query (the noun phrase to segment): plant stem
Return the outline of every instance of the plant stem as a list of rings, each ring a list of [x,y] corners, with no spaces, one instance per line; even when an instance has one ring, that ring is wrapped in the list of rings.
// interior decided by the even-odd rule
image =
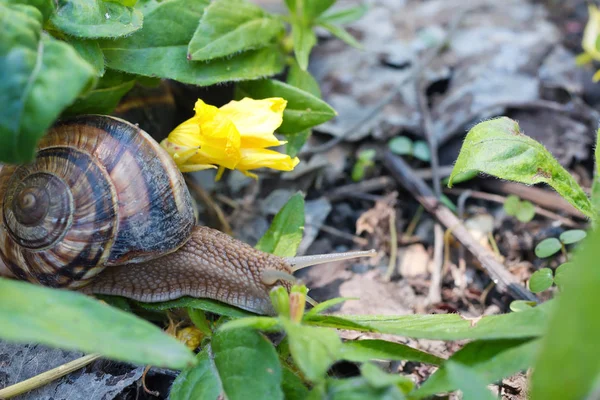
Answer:
[[[569,260],[568,254],[565,246],[564,243],[561,242],[561,251],[565,258],[565,262],[568,262]]]
[[[0,389],[0,399],[8,399],[41,387],[70,373],[84,367],[101,357],[99,354],[90,354],[72,361],[28,379],[2,389]]]

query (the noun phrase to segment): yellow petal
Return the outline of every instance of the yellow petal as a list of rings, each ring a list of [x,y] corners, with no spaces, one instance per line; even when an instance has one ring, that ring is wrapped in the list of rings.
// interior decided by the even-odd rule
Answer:
[[[269,98],[260,100],[256,100],[249,98],[245,98],[239,101],[232,101],[219,109],[219,113],[227,118],[234,123],[241,136],[241,146],[245,148],[255,147],[260,148],[275,146],[282,144],[272,133],[281,125],[283,118],[283,112],[288,102],[281,98]]]
[[[218,168],[214,165],[202,164],[186,164],[179,167],[179,168],[181,172],[194,172],[209,169],[214,169]]]
[[[198,152],[198,147],[189,147],[176,144],[172,142],[168,139],[166,139],[161,142],[161,146],[170,154],[178,166],[185,164],[188,160]]]
[[[241,139],[239,133],[232,122],[217,113],[212,119],[202,123],[200,139],[201,144],[198,156],[204,158],[208,163],[219,164],[233,170],[241,158],[240,148]]]
[[[586,53],[587,53],[593,58],[600,61],[600,50],[598,47],[598,39],[600,35],[600,11],[595,5],[591,4],[588,7],[589,14],[589,18],[584,31],[582,42],[582,46]]]
[[[169,135],[168,139],[172,144],[187,147],[189,148],[194,147],[198,148],[201,144],[200,135],[200,118],[194,117],[177,126]]]
[[[215,106],[209,105],[200,99],[199,98],[195,104],[194,110],[196,114],[195,116],[201,121],[206,121],[212,119],[217,113],[219,109]]]
[[[272,150],[264,149],[242,149],[242,157],[236,168],[242,172],[263,167],[284,171],[291,171],[299,163],[299,159],[296,157],[292,159],[289,155],[283,154]]]
[[[592,78],[593,82],[597,82],[600,81],[600,70],[599,70],[595,72]]]

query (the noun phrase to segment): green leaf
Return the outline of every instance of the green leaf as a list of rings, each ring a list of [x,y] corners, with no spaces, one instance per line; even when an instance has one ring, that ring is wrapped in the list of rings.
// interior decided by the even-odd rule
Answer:
[[[317,98],[321,98],[321,91],[318,83],[314,77],[307,70],[302,70],[296,61],[294,60],[291,65],[288,72],[287,81],[286,79],[287,84],[291,85],[311,94]]]
[[[565,281],[569,279],[574,270],[573,262],[565,262],[558,267],[555,271],[554,282],[561,290]]]
[[[93,114],[108,114],[112,113],[119,103],[122,97],[132,89],[136,82],[133,76],[118,71],[108,70],[104,76],[100,79],[96,88],[86,93],[86,95],[77,99],[76,102],[65,111],[64,115]]]
[[[305,400],[307,397],[309,392],[307,388],[302,381],[300,377],[293,372],[287,367],[283,367],[282,389],[284,393],[284,398],[287,400]]]
[[[234,330],[236,331],[219,332],[213,336],[211,344],[204,349],[197,357],[198,365],[182,372],[176,379],[171,390],[170,399],[177,400],[198,399],[196,400],[223,398],[231,400],[262,399],[283,399],[283,394],[281,390],[282,370],[275,350],[271,343],[256,331],[250,330]]]
[[[207,337],[211,337],[213,333],[209,322],[204,311],[203,310],[188,308],[188,315],[193,324],[197,328]]]
[[[426,363],[436,365],[440,365],[444,360],[431,354],[415,349],[403,344],[391,342],[383,340],[365,340],[349,341],[344,343],[341,349],[340,358],[350,361],[357,362],[364,362],[374,360],[384,360],[413,361]]]
[[[510,310],[514,312],[518,312],[531,309],[537,305],[537,303],[533,301],[517,300],[510,302]]]
[[[283,117],[283,124],[279,127],[278,132],[284,134],[290,134],[300,132],[318,125],[327,121],[337,115],[334,109],[330,107],[327,103],[311,94],[288,84],[275,80],[257,80],[259,81],[242,82],[237,85],[237,98],[248,97],[256,99],[262,99],[272,97],[282,97],[288,101]]]
[[[105,72],[104,56],[97,41],[72,38],[68,41],[81,57],[91,65],[92,65],[97,72],[97,76],[103,76]]]
[[[292,22],[292,35],[294,50],[297,62],[302,70],[306,70],[308,67],[310,53],[317,41],[316,35],[308,24],[296,20]]]
[[[318,24],[322,22],[342,25],[356,21],[363,17],[365,15],[369,8],[367,4],[361,4],[363,5],[356,6],[341,10],[328,12],[322,15],[317,19],[316,23]]]
[[[102,1],[108,2],[112,2],[120,4],[127,7],[131,7],[135,6],[138,0],[104,0]]]
[[[304,10],[304,14],[307,21],[311,21],[322,14],[330,8],[337,0],[303,0]]]
[[[591,203],[584,192],[574,179],[552,156],[541,144],[520,132],[519,125],[514,121],[506,117],[502,117],[480,123],[470,130],[466,137],[459,155],[449,180],[449,186],[452,186],[454,176],[460,173],[475,170],[501,178],[531,185],[539,183],[546,183],[552,187],[576,208],[589,217],[594,218]]]
[[[575,243],[580,241],[584,239],[587,235],[586,231],[582,230],[575,229],[573,230],[569,230],[562,233],[559,237],[560,241],[564,244],[567,245]]]
[[[161,311],[182,308],[198,309],[220,315],[226,316],[232,318],[238,318],[250,316],[254,316],[256,314],[213,300],[188,297],[183,297],[178,299],[159,303],[148,303],[136,302],[137,305],[144,309],[152,311]]]
[[[515,195],[508,195],[503,205],[504,210],[508,215],[512,216],[516,216],[517,213],[519,209],[521,201],[519,197]]]
[[[358,298],[350,297],[339,297],[337,298],[333,298],[320,303],[315,306],[305,314],[305,318],[306,317],[310,318],[311,316],[319,314],[330,308],[349,300],[358,300]]]
[[[553,282],[553,271],[549,268],[542,268],[532,274],[529,281],[529,286],[530,290],[534,293],[538,293],[546,290],[552,286]]]
[[[597,314],[600,309],[600,297],[597,292],[600,285],[600,269],[597,264],[600,257],[600,232],[595,229],[581,245],[573,260],[573,264],[576,265],[576,273],[568,273],[563,286],[546,333],[542,341],[542,347],[534,369],[531,388],[531,400],[581,399],[595,397],[587,394],[593,389],[597,389],[600,372],[600,359],[598,355],[598,339],[600,335],[600,319]]]
[[[0,278],[0,339],[23,343],[37,343],[60,348],[100,354],[108,358],[143,364],[148,364],[178,369],[182,369],[193,364],[194,360],[193,354],[182,344],[153,325],[133,315],[114,308],[79,293],[46,288],[27,283]]]
[[[42,31],[42,15],[36,8],[19,4],[7,6],[0,2],[0,24],[4,27],[0,31],[0,74],[3,78],[0,85],[0,162],[13,163],[22,163],[32,160],[38,140],[53,123],[65,107],[72,103],[83,90],[92,86],[94,82],[95,71],[88,63],[84,61],[70,45],[52,38]]]
[[[83,38],[115,38],[128,35],[141,29],[143,18],[142,14],[139,10],[116,3],[99,0],[61,0],[56,11],[52,16],[50,20],[52,24],[63,32],[76,37]]]
[[[255,49],[267,46],[285,30],[281,20],[267,13],[261,8],[245,0],[215,0],[207,7],[191,40],[188,47],[188,58],[197,61],[210,60],[247,50]]]
[[[274,332],[281,330],[280,327],[279,321],[277,318],[267,317],[246,317],[230,321],[225,323],[219,327],[219,330],[222,331],[238,329],[246,329],[250,328],[263,331]]]
[[[395,386],[401,389],[405,393],[412,391],[415,385],[413,381],[409,378],[398,374],[390,374],[386,373],[376,366],[370,363],[365,363],[360,367],[361,374],[369,384],[371,387],[379,389],[391,386]]]
[[[358,49],[362,49],[363,47],[360,42],[359,42],[346,30],[342,27],[326,22],[322,22],[318,24],[336,37],[343,41],[347,44]]]
[[[46,22],[50,17],[55,10],[55,6],[53,0],[11,0],[9,1],[4,1],[5,3],[16,4],[20,4],[32,6],[38,9],[42,13],[43,17],[43,21]]]
[[[361,331],[385,333],[408,337],[438,340],[489,339],[504,339],[527,338],[540,336],[545,331],[553,301],[548,301],[530,310],[514,313],[486,316],[479,319],[468,320],[456,314],[383,316],[372,315],[358,316],[346,315],[342,316],[335,316],[317,315],[305,320],[304,323],[318,326]]]
[[[282,257],[294,257],[298,247],[302,239],[305,219],[304,210],[304,200],[302,194],[296,192],[288,201],[276,215],[268,230],[258,242],[255,247],[260,250],[269,253]]]
[[[327,371],[332,364],[338,360],[342,344],[340,339],[334,330],[307,326],[294,323],[282,317],[281,322],[288,336],[290,352],[296,364],[309,381],[318,382],[323,380]]]
[[[456,353],[418,389],[413,393],[418,399],[436,394],[451,391],[460,388],[460,383],[455,380],[448,368],[449,363],[458,364],[476,371],[485,384],[494,382],[500,379],[507,377],[532,366],[539,352],[540,340],[518,340],[507,340],[477,341],[469,343]]]
[[[183,371],[176,378],[173,383],[169,397],[172,400],[182,400],[195,399],[199,400],[210,399],[217,399],[223,392],[220,378],[210,357],[210,345],[207,345],[196,357],[196,366]]]
[[[415,141],[413,147],[413,156],[418,159],[425,162],[430,162],[431,158],[431,155],[429,147],[426,141]]]
[[[594,211],[596,215],[600,214],[600,128],[598,128],[596,134],[596,139],[594,157],[594,174],[592,186],[591,191],[591,200]]]
[[[206,86],[221,82],[254,79],[275,74],[284,68],[284,59],[280,50],[274,46],[244,52],[231,57],[216,59],[209,62],[192,62],[187,59],[187,48],[205,8],[209,4],[208,0],[177,0],[165,1],[149,0],[138,5],[144,13],[144,25],[141,30],[125,38],[99,41],[108,67],[130,73],[147,76],[171,79],[184,83]]]
[[[519,221],[525,223],[530,221],[534,218],[535,214],[535,207],[531,202],[527,201],[521,201],[519,205],[519,208],[517,212],[516,217]]]
[[[321,399],[336,400],[402,400],[407,399],[397,386],[392,385],[382,388],[373,387],[364,377],[358,377],[346,379],[328,379],[325,394],[321,386],[316,386],[310,394],[308,399],[313,400]]]
[[[562,246],[559,240],[555,238],[547,238],[538,243],[535,248],[535,252],[536,256],[540,258],[544,258],[549,257],[555,254],[561,250]]]
[[[296,133],[286,135],[287,144],[286,145],[286,152],[291,158],[296,157],[312,133],[311,129],[307,129]]]
[[[388,149],[395,154],[400,155],[412,155],[413,151],[413,142],[407,137],[403,136],[399,136],[390,140],[388,144]]]
[[[448,374],[451,380],[461,391],[463,400],[495,400],[495,398],[487,387],[485,380],[482,379],[478,371],[472,368],[466,367],[458,363],[448,362],[447,364]]]

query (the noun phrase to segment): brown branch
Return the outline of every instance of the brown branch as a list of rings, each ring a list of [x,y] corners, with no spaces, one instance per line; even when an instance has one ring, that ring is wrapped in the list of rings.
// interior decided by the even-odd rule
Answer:
[[[476,241],[454,213],[438,201],[431,189],[426,185],[424,181],[414,176],[412,169],[400,158],[388,151],[385,155],[385,164],[397,181],[414,195],[427,211],[436,217],[446,228],[451,230],[456,239],[462,243],[481,263],[499,290],[509,292],[514,298],[534,301],[538,301],[537,297],[519,283],[513,275],[486,249]]]

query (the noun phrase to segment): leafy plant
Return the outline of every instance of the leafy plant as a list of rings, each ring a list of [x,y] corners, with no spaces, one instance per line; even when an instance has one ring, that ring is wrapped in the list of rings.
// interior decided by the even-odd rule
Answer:
[[[530,221],[534,218],[535,214],[535,206],[531,202],[527,201],[522,201],[517,195],[511,195],[506,198],[503,208],[508,215],[516,217],[518,221],[525,223]]]
[[[399,136],[392,139],[388,144],[388,148],[395,154],[405,156],[411,156],[425,162],[430,162],[431,158],[429,147],[427,142],[421,140],[413,142],[410,138],[403,136]]]
[[[290,152],[296,151],[306,139],[310,128],[335,116],[335,111],[319,98],[318,87],[307,70],[310,51],[316,42],[315,27],[320,26],[355,47],[359,43],[341,26],[361,17],[367,9],[363,6],[329,12],[336,0],[318,1],[286,1],[290,15],[273,15],[247,0],[135,0],[121,1],[81,0],[49,1],[0,0],[0,19],[4,27],[0,35],[0,72],[4,78],[2,85],[3,108],[0,112],[0,162],[20,163],[32,160],[38,140],[61,114],[110,113],[125,94],[138,82],[149,78],[164,78],[201,86],[234,81],[254,81],[240,88],[239,94],[246,93],[258,98],[269,96],[283,97],[290,102],[280,132],[292,137]],[[263,78],[280,73],[290,64],[288,85]],[[289,57],[294,52],[297,62]]]
[[[351,176],[353,181],[357,182],[363,179],[367,171],[374,166],[374,161],[376,154],[376,150],[372,149],[367,149],[369,150],[364,150],[359,153],[356,161],[353,167]]]

